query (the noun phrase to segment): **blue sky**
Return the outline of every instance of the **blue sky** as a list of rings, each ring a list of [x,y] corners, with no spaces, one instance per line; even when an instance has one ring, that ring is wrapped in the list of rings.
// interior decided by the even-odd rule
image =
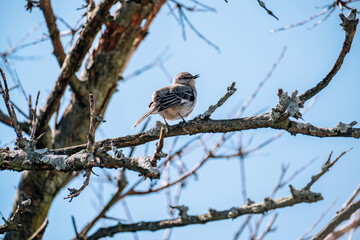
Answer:
[[[286,45],[287,49],[284,58],[243,116],[252,116],[262,110],[268,110],[276,106],[278,100],[277,93],[278,87],[290,92],[296,89],[301,93],[316,85],[330,70],[341,48],[344,37],[338,9],[323,23],[310,30],[306,28],[313,23],[270,35],[269,30],[301,21],[322,10],[316,7],[331,3],[326,1],[286,1],[264,2],[276,14],[280,22],[269,16],[255,1],[241,1],[229,0],[229,4],[219,0],[209,2],[218,12],[187,13],[188,17],[200,32],[221,49],[220,54],[186,27],[186,41],[183,40],[180,27],[165,6],[154,21],[147,37],[132,58],[124,76],[151,62],[165,50],[170,57],[163,64],[172,77],[182,70],[201,75],[196,84],[198,91],[198,102],[193,112],[192,117],[204,112],[210,104],[214,104],[226,91],[226,87],[235,81],[238,91],[211,118],[216,119],[227,118],[232,109],[247,99],[267,73]],[[313,174],[317,173],[332,150],[335,157],[343,151],[353,147],[311,190],[323,193],[325,200],[314,204],[303,204],[279,210],[280,214],[275,224],[277,231],[271,234],[268,239],[295,239],[303,234],[329,206],[336,199],[335,205],[312,233],[318,232],[334,215],[360,181],[360,169],[358,140],[347,138],[317,138],[285,133],[282,137],[245,160],[248,197],[257,202],[261,201],[270,194],[277,181],[282,164],[290,164],[289,175],[314,157],[319,159],[292,181],[294,187],[302,188]],[[347,123],[359,119],[360,59],[359,33],[356,33],[352,48],[341,69],[327,88],[319,94],[316,103],[304,116],[304,121],[320,127],[333,127],[340,121]],[[197,172],[197,180],[191,177],[182,193],[179,203],[189,206],[189,214],[199,214],[207,212],[209,207],[221,210],[242,205],[239,159],[225,160],[211,160]],[[130,129],[133,124],[146,110],[152,91],[169,84],[169,78],[157,67],[135,78],[118,84],[118,91],[113,97],[105,115],[106,123],[102,125],[96,136],[97,140],[137,133],[140,128]],[[45,239],[70,238],[74,236],[70,215],[74,215],[79,229],[99,211],[99,204],[94,192],[101,193],[104,202],[110,197],[114,187],[107,185],[101,187],[99,180],[104,178],[105,171],[96,169],[99,178],[93,177],[88,188],[70,203],[62,198],[68,193],[62,190],[51,207]],[[10,67],[16,71],[27,93],[35,96],[37,91],[41,91],[40,100],[44,100],[46,95],[50,91],[59,71],[55,57],[51,55],[52,48],[49,40],[37,45],[20,50],[14,55],[34,58],[30,60],[18,60],[9,57]],[[38,23],[43,21],[42,14],[37,8],[31,13],[24,11],[25,1],[8,1],[0,0],[0,51],[5,51]],[[231,239],[245,218],[240,218],[201,225],[184,227],[173,230],[172,239]],[[134,221],[158,220],[168,217],[164,193],[159,193],[146,197],[130,197],[127,201]],[[0,173],[0,189],[4,194],[0,198],[0,211],[5,216],[9,215],[20,174],[6,171]],[[74,10],[82,5],[83,1],[58,0],[52,2],[55,13],[74,26],[82,11]],[[270,128],[242,132],[242,139],[246,142],[254,135],[253,147],[279,132]],[[13,130],[0,124],[0,140],[2,145],[15,137]],[[183,159],[190,168],[202,158],[201,148]],[[163,231],[139,233],[140,239],[162,239]],[[26,109],[26,103],[20,91],[14,90],[10,95],[16,103]],[[24,42],[31,42],[47,31],[44,23]],[[124,212],[120,203],[111,210],[110,215],[125,219]],[[221,152],[231,151],[237,141],[231,141]],[[290,195],[286,186],[275,197]],[[171,145],[174,139],[165,139],[165,152]],[[82,178],[69,183],[71,187],[80,186]],[[61,107],[65,108],[70,95],[69,90]],[[144,148],[137,148],[135,155],[144,155]],[[135,181],[138,175],[129,173],[129,181]],[[218,135],[206,142],[210,148]],[[153,116],[150,124],[162,119],[158,116]],[[149,143],[149,155],[154,150],[154,143]],[[192,137],[188,136],[181,139],[178,146]],[[131,234],[125,234],[122,239],[133,239]],[[7,71],[10,86],[15,85]],[[60,30],[67,30],[65,26],[58,22]],[[69,38],[64,38],[63,44],[68,46]],[[149,184],[148,180],[143,183],[144,190]],[[101,226],[115,224],[112,220]],[[0,102],[0,108],[5,111],[4,105]],[[0,65],[4,70],[4,63],[0,61]],[[195,4],[187,2],[191,6]]]

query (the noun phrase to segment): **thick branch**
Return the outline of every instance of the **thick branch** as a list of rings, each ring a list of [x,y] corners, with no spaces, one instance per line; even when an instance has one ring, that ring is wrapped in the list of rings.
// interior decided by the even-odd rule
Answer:
[[[304,93],[299,96],[300,99],[302,103],[306,102],[306,101],[314,96],[327,86],[336,74],[341,67],[343,63],[345,57],[350,50],[351,46],[356,30],[357,25],[359,21],[358,19],[352,19],[346,18],[341,12],[340,17],[342,21],[341,25],[345,31],[345,40],[344,40],[342,48],[338,57],[335,63],[330,71],[321,82],[320,82],[314,87],[308,90]],[[355,14],[356,13],[356,9],[354,13]]]
[[[293,135],[300,134],[318,137],[345,137],[360,138],[360,129],[350,127],[344,128],[339,126],[345,125],[340,123],[336,126],[331,128],[326,128],[316,127],[308,123],[303,123],[286,119],[281,122],[275,122],[271,117],[270,112],[256,116],[236,119],[212,120],[194,120],[178,124],[168,127],[168,131],[166,134],[165,138],[169,137],[185,135],[191,135],[199,133],[221,133],[239,131],[262,128],[270,128],[289,131],[288,132]],[[111,150],[112,145],[120,148],[140,145],[158,139],[161,126],[157,125],[145,132],[111,139],[107,139],[96,142],[100,148],[106,151]],[[86,144],[60,149],[50,151],[55,154],[72,154],[86,148]]]
[[[359,209],[360,209],[360,200],[357,200],[357,201],[348,206],[342,211],[337,214],[329,223],[329,224],[322,229],[317,235],[312,238],[312,240],[318,240],[323,239],[335,230],[336,227],[344,221],[350,218],[351,215]]]
[[[42,0],[39,2],[39,6],[42,11],[48,28],[49,36],[51,40],[53,48],[53,52],[61,68],[63,64],[66,56],[65,51],[61,42],[60,33],[56,24],[56,18],[53,11],[50,0]],[[77,95],[84,98],[88,95],[88,91],[84,83],[80,81],[75,75],[72,75],[69,81],[69,84],[73,92]]]
[[[117,224],[117,225],[105,228],[101,228],[92,235],[87,238],[89,240],[97,239],[108,236],[112,236],[117,233],[122,232],[150,231],[154,231],[162,229],[178,227],[196,224],[203,224],[209,222],[227,219],[232,219],[249,214],[261,214],[270,210],[286,207],[305,202],[310,203],[322,200],[321,194],[308,191],[304,191],[299,195],[295,197],[293,195],[273,200],[271,199],[267,199],[263,202],[246,205],[239,207],[234,207],[230,209],[222,211],[218,211],[211,209],[208,213],[197,215],[189,215],[173,219],[150,222],[141,222],[130,224]]]
[[[101,0],[96,6],[94,10],[89,14],[82,28],[74,45],[65,59],[61,69],[57,80],[53,88],[40,112],[39,119],[39,132],[41,133],[44,129],[50,119],[52,115],[56,110],[56,107],[65,90],[69,83],[70,79],[74,74],[80,67],[83,60],[85,56],[88,52],[91,46],[94,39],[108,15],[109,10],[116,1],[117,0]]]
[[[4,123],[4,124],[9,126],[12,127],[11,118],[0,110],[0,122]],[[22,131],[27,132],[25,133],[30,134],[30,124],[24,122],[20,122],[18,123]]]
[[[327,240],[334,240],[338,239],[344,235],[344,234],[348,233],[352,230],[356,229],[356,228],[360,227],[360,216],[359,214],[356,218],[342,226],[338,229],[332,232],[326,239]]]
[[[61,67],[64,61],[66,56],[62,43],[61,44],[60,34],[56,24],[56,19],[54,15],[50,1],[51,0],[42,0],[39,2],[39,6],[43,13],[48,29],[49,34],[53,47],[53,53],[57,59],[60,66]]]
[[[84,150],[70,156],[66,155],[55,155],[50,153],[45,149],[32,151],[30,150],[20,150],[0,152],[0,170],[12,170],[16,171],[33,170],[55,170],[65,172],[78,171],[94,167],[107,168],[119,168],[124,167],[130,170],[137,171],[145,177],[154,178],[159,178],[160,174],[159,170],[151,165],[151,158],[146,156],[134,158],[120,157],[113,157],[104,152],[98,151],[95,158],[94,153],[90,153]]]

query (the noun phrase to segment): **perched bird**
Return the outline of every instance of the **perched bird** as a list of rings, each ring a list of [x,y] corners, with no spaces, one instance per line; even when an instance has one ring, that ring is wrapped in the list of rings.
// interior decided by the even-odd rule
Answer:
[[[195,87],[195,79],[199,77],[199,74],[193,75],[187,72],[182,72],[177,74],[173,81],[171,86],[158,89],[153,93],[151,102],[148,106],[149,110],[142,116],[137,121],[132,128],[136,127],[140,123],[151,114],[159,114],[163,117],[166,124],[168,125],[167,120],[175,120],[180,118],[184,121],[184,117],[188,116],[192,111],[195,105],[196,101],[197,93]]]

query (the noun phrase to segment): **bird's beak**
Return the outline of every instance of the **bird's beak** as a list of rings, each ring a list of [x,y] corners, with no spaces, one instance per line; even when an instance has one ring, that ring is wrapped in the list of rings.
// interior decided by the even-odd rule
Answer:
[[[195,78],[193,79],[199,78],[199,76],[201,75],[197,74],[193,76]]]

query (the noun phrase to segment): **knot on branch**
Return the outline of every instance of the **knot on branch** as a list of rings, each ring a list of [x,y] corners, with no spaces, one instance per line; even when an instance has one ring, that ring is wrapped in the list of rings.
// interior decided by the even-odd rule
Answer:
[[[141,176],[141,174],[144,178],[145,180],[148,176],[151,179],[159,179],[161,174],[159,169],[155,167],[152,166],[152,160],[150,157],[146,156],[142,157],[140,157],[137,159],[139,167],[140,167],[147,170],[145,175],[142,173],[138,174]]]
[[[346,18],[342,13],[339,15],[342,21],[343,22],[339,24],[342,26],[346,33],[348,35],[352,33],[355,33],[356,27],[358,23],[359,20],[356,17],[356,9],[352,9]]]
[[[271,209],[273,209],[276,205],[274,201],[269,197],[265,197],[267,198],[264,198],[264,206],[266,210]]]
[[[283,89],[279,89],[278,92],[279,102],[276,107],[272,109],[271,114],[271,118],[275,121],[279,121],[287,119],[290,116],[296,119],[302,118],[302,114],[300,113],[299,109],[303,107],[303,106],[298,96],[297,97],[298,91],[296,90],[291,93],[290,97],[287,92],[282,90]]]
[[[20,213],[21,214],[30,210],[29,209],[28,207],[31,205],[31,199],[26,199],[28,200],[25,200],[18,205],[16,210],[12,217],[5,219],[3,216],[2,218],[5,224],[1,226],[0,227],[0,234],[11,231],[17,231],[21,229],[22,227],[23,226],[15,221],[16,216]]]
[[[295,189],[292,185],[289,185],[290,191],[292,195],[295,200],[302,200],[300,201],[309,203],[313,202],[323,200],[321,193],[316,193],[312,192],[309,190],[304,188],[299,190]]]
[[[160,133],[163,126],[165,129],[165,133],[169,132],[168,131],[168,130],[165,124],[163,124],[159,121],[156,121],[154,126],[150,128],[150,129],[146,131],[146,135],[147,134],[151,136],[160,136]]]
[[[55,169],[55,170],[59,171],[63,170],[67,168],[68,162],[66,161],[64,161],[64,156],[65,158],[68,156],[64,155],[60,155],[48,154],[42,156],[40,162],[42,162],[46,164],[48,164],[54,167]]]
[[[188,217],[187,211],[190,209],[188,207],[184,205],[179,205],[181,206],[169,206],[170,208],[179,210],[179,217],[182,219],[184,219]]]
[[[334,133],[335,132],[346,133],[349,129],[353,129],[351,128],[357,124],[357,123],[358,122],[354,121],[352,122],[348,124],[347,124],[340,122],[333,128]]]
[[[254,201],[249,198],[248,197],[246,205],[250,206],[251,205],[255,203]]]
[[[214,209],[210,208],[209,209],[209,214],[213,217],[217,215],[218,213],[219,212]]]
[[[233,218],[233,219],[237,217],[239,214],[239,210],[237,208],[233,207],[233,209],[232,207],[228,213],[228,218]]]
[[[124,155],[122,150],[118,150],[116,146],[112,146],[112,149],[114,158],[122,158],[126,156]]]
[[[17,137],[16,140],[15,145],[16,145],[14,149],[17,150],[23,149],[26,150],[34,150],[35,146],[34,148],[35,144],[34,145],[33,141],[30,141],[23,137]]]

